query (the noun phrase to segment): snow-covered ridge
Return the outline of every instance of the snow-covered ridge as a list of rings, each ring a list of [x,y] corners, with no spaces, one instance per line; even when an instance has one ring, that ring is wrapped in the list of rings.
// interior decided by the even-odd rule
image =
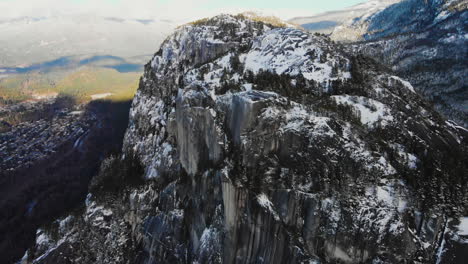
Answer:
[[[301,30],[293,29],[274,29],[267,32],[263,36],[256,38],[250,52],[241,56],[241,60],[245,65],[246,70],[250,70],[257,74],[259,70],[270,71],[279,74],[286,74],[294,76],[301,74],[308,80],[313,80],[320,83],[334,80],[351,78],[349,71],[342,71],[337,64],[343,63],[346,69],[350,62],[341,57],[327,54],[319,47],[324,43],[319,43]],[[335,67],[337,72],[332,77],[332,72]],[[321,56],[327,56],[325,59]]]
[[[221,82],[226,80],[226,71],[229,75],[227,81],[233,81],[242,85],[247,85],[245,89],[250,89],[251,85],[245,77],[250,72],[257,75],[260,71],[295,77],[299,76],[327,87],[334,81],[344,81],[350,78],[350,61],[339,52],[330,48],[330,41],[294,28],[277,28],[240,17],[235,17],[228,15],[221,15],[198,25],[185,25],[178,30],[163,43],[159,52],[152,58],[151,65],[155,74],[161,78],[169,71],[177,71],[184,75],[184,84],[195,84],[212,88],[221,86]],[[233,59],[237,60],[243,69],[233,69],[231,65]],[[201,44],[197,46],[192,45],[195,39]],[[239,49],[235,54],[226,50]],[[190,67],[190,65],[204,66],[201,73],[201,67]],[[177,83],[181,80],[173,80]],[[225,29],[230,29],[227,33]]]

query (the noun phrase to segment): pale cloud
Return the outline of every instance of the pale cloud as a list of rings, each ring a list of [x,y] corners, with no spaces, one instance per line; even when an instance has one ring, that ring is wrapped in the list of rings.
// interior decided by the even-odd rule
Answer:
[[[12,0],[0,2],[0,10],[2,10],[0,16],[5,17],[32,16],[47,16],[59,14],[67,14],[90,13],[105,16],[132,17],[145,18],[154,17],[162,15],[169,16],[175,12],[167,13],[171,8],[183,2],[184,6],[190,7],[194,6],[193,1],[186,1],[180,0],[163,2],[152,0],[123,0],[114,2],[103,0],[87,0],[77,1],[55,0]]]
[[[302,8],[277,8],[273,9],[263,8],[251,8],[237,7],[231,4],[224,6],[219,4],[215,5],[217,7],[210,7],[214,0],[113,0],[12,0],[0,0],[0,18],[8,18],[26,16],[38,17],[56,15],[79,14],[92,14],[102,16],[128,18],[153,19],[169,19],[181,22],[214,15],[221,13],[237,13],[245,11],[255,11],[267,15],[274,15],[286,19],[300,15],[309,15],[316,12],[317,10],[306,9]]]

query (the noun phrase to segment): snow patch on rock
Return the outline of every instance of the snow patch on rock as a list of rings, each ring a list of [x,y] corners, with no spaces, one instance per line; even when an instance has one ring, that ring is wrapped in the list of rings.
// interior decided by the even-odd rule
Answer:
[[[361,123],[370,127],[374,127],[377,122],[383,126],[394,120],[389,107],[382,103],[373,99],[368,98],[360,96],[341,95],[331,96],[337,103],[352,106],[359,113],[360,117]]]

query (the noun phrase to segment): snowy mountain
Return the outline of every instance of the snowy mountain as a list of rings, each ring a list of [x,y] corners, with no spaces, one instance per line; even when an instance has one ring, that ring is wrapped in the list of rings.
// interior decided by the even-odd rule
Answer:
[[[122,155],[104,161],[99,175],[93,179],[85,206],[37,233],[36,246],[23,258],[46,263],[61,263],[67,261],[85,263],[394,263],[410,262],[419,263],[444,262],[466,249],[463,217],[467,215],[467,130],[445,120],[422,99],[410,84],[370,58],[347,52],[327,38],[292,28],[280,28],[240,16],[221,15],[181,27],[165,41],[148,64],[133,102]]]
[[[437,109],[451,119],[466,127],[468,126],[468,89],[466,83],[467,70],[468,38],[467,26],[468,16],[468,5],[466,1],[460,0],[405,0],[372,15],[355,18],[336,28],[330,37],[336,41],[359,42],[353,46],[354,52],[362,52],[383,62],[393,69],[398,74],[409,80],[424,96],[434,103]]]
[[[368,16],[384,9],[389,6],[402,0],[370,0],[354,6],[347,8],[341,10],[331,11],[308,17],[298,17],[288,20],[293,23],[298,24],[310,31],[315,32],[325,33],[327,34],[332,32],[335,27],[339,26],[347,21],[357,17],[368,17]]]
[[[63,57],[81,55],[112,55],[127,58],[144,55],[151,54],[175,27],[176,22],[161,20],[134,20],[111,17],[103,17],[92,15],[57,15],[46,17],[24,17],[0,20],[0,67],[13,67],[54,60]]]
[[[460,0],[405,0],[381,10],[372,10],[363,15],[353,17],[337,28],[333,31],[332,36],[333,40],[344,41],[375,40],[381,38],[388,37],[397,34],[411,33],[427,29],[436,26],[456,13],[467,9],[467,5],[466,1]]]

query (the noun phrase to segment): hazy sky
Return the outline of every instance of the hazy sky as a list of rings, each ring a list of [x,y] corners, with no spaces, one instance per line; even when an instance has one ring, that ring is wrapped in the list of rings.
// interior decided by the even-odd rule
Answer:
[[[214,15],[222,12],[226,13],[246,11],[250,10],[260,12],[266,15],[275,15],[280,17],[286,19],[296,16],[309,15],[329,10],[334,10],[354,5],[361,2],[367,1],[365,0],[269,0],[0,0],[0,18],[26,16],[46,16],[54,14],[86,13],[90,13],[98,15],[109,16],[146,19],[150,18],[175,19],[179,20],[192,19]]]

